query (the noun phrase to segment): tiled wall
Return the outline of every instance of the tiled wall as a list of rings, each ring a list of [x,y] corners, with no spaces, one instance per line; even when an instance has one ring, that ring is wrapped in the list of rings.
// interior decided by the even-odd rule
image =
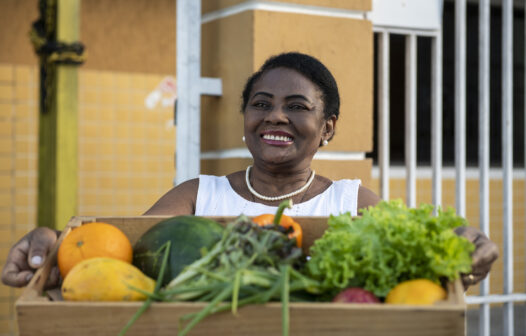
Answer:
[[[157,86],[164,76],[127,73],[118,73],[84,70],[79,70],[79,215],[108,215],[115,216],[140,215],[171,187],[174,174],[175,129],[173,125],[173,109],[160,104],[152,110],[145,108],[144,98]],[[36,218],[38,116],[38,75],[36,67],[0,64],[0,264],[3,265],[11,245],[35,226]],[[0,285],[0,336],[17,334],[13,303],[22,291]]]
[[[175,129],[173,125],[173,110],[169,107],[162,107],[160,103],[157,108],[150,110],[144,106],[145,97],[162,81],[162,76],[92,71],[80,71],[79,147],[79,215],[140,215],[164,193],[170,188],[174,175]]]

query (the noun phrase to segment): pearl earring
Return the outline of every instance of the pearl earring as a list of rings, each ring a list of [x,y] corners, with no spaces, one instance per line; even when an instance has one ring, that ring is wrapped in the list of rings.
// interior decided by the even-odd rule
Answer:
[[[323,146],[327,146],[329,142],[327,141],[329,140],[323,140],[322,145]]]
[[[245,140],[245,136],[242,136],[242,141],[245,142],[246,138]]]

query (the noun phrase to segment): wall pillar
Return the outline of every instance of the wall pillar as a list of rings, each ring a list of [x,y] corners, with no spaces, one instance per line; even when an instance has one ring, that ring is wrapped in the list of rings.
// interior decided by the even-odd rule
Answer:
[[[201,172],[207,174],[227,174],[233,171],[245,169],[251,160],[241,139],[243,132],[242,116],[240,112],[241,94],[245,81],[269,56],[288,51],[297,51],[309,54],[321,60],[330,70],[337,80],[341,97],[341,112],[334,139],[315,158],[313,166],[319,174],[335,179],[346,178],[361,178],[365,186],[369,183],[372,164],[371,159],[365,159],[365,153],[372,151],[373,142],[373,34],[371,22],[366,19],[366,13],[371,10],[371,0],[335,0],[331,1],[311,0],[290,0],[286,3],[269,1],[203,1],[202,53],[202,76],[221,78],[223,83],[223,97],[203,97],[202,112],[202,152],[204,156]]]

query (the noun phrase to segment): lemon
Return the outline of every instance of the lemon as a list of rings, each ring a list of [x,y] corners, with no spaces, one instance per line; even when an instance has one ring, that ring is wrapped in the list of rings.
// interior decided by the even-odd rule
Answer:
[[[395,304],[430,305],[439,300],[444,300],[447,296],[446,291],[439,285],[427,279],[415,279],[413,280],[405,281],[400,283],[391,290],[388,294],[385,301],[386,303]]]

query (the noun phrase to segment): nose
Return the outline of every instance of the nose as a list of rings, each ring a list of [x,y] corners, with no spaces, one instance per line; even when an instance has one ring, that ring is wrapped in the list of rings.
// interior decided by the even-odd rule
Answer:
[[[279,124],[288,123],[289,121],[288,117],[285,111],[284,112],[285,106],[281,105],[275,105],[277,106],[273,106],[273,108],[269,110],[265,116],[265,122],[271,123],[274,124]]]

